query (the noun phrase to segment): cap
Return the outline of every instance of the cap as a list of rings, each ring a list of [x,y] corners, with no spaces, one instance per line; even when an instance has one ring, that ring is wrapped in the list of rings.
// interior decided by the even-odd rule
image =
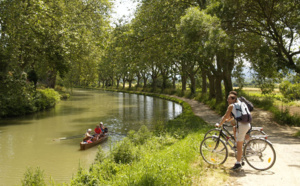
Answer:
[[[87,131],[92,131],[92,129],[88,129]]]

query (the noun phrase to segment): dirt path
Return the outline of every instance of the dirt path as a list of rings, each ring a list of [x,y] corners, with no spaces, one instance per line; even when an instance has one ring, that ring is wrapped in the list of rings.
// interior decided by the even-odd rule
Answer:
[[[272,120],[272,115],[270,112],[255,108],[255,109],[252,113],[253,119],[252,126],[263,127],[265,132],[269,135],[269,141],[271,141],[276,152],[276,161],[274,166],[270,169],[266,171],[258,171],[253,169],[246,164],[241,171],[237,172],[230,171],[231,182],[224,185],[243,185],[247,186],[251,185],[255,186],[259,185],[270,186],[282,186],[280,185],[299,186],[300,184],[300,139],[291,136],[298,130],[300,130],[300,127],[295,127],[281,126]],[[176,97],[185,101],[190,104],[194,113],[198,116],[202,118],[207,122],[211,124],[214,124],[220,120],[220,116],[215,112],[210,109],[204,104],[197,101],[184,98]],[[226,163],[225,166],[228,169],[233,165]],[[235,161],[233,156],[228,161],[230,162]]]

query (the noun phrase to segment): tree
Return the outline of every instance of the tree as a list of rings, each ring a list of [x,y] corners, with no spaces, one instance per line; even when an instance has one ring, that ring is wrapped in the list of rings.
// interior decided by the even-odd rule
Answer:
[[[186,39],[189,44],[185,47],[193,48],[191,47],[198,49],[192,52],[191,51],[191,55],[196,57],[197,64],[198,68],[194,72],[191,68],[187,71],[194,77],[190,80],[194,80],[196,74],[200,66],[202,69],[202,73],[206,73],[208,75],[210,83],[210,97],[212,98],[216,96],[218,102],[222,101],[222,95],[221,82],[223,78],[222,74],[222,70],[224,70],[224,65],[222,66],[225,62],[221,60],[220,51],[226,50],[227,39],[227,35],[222,29],[220,24],[220,20],[216,17],[211,16],[207,14],[203,11],[200,11],[199,8],[189,8],[185,16],[181,17],[181,23],[178,28],[182,33]]]
[[[258,0],[240,1],[242,0],[234,1],[230,0],[225,2],[228,6],[234,7],[234,15],[236,19],[234,19],[235,28],[242,34],[247,34],[249,33],[254,34],[263,38],[270,48],[273,55],[277,57],[276,63],[275,64],[278,70],[286,68],[293,70],[299,74],[300,70],[299,60],[300,50],[298,42],[300,37],[299,28],[299,22],[300,16],[299,12],[300,8],[300,0]]]

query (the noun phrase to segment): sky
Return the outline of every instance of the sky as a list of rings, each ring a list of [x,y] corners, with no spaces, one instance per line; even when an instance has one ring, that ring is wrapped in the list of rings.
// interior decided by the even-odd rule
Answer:
[[[130,21],[134,16],[134,14],[137,4],[138,3],[133,1],[135,0],[112,0],[113,3],[114,1],[114,6],[113,10],[114,12],[112,15],[112,21],[114,22],[123,17],[128,21]]]

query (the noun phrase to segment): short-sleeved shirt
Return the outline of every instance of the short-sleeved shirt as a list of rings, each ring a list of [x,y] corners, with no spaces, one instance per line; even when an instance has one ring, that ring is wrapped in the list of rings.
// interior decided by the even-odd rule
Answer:
[[[91,134],[88,132],[86,132],[85,135],[85,137],[91,137]]]
[[[101,128],[95,128],[95,130],[94,130],[96,134],[100,134],[101,132]]]

